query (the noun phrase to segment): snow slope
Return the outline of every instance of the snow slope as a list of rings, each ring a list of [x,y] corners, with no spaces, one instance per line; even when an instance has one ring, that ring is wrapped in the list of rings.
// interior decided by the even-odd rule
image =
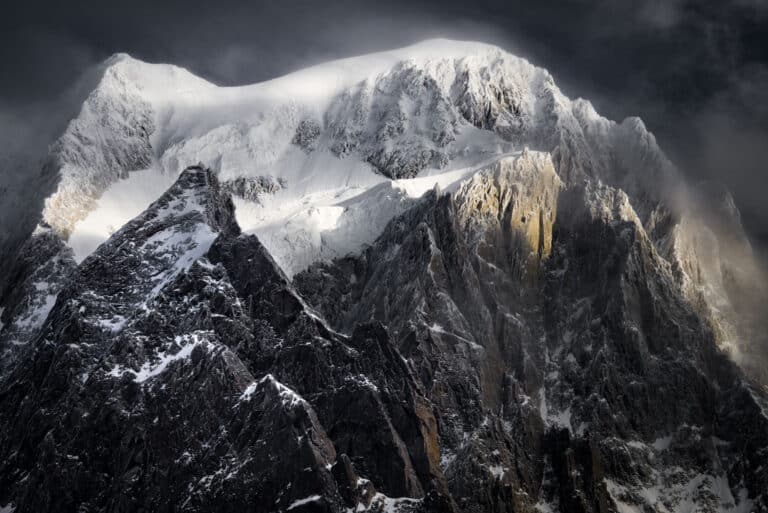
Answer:
[[[272,196],[238,201],[238,221],[248,230],[260,235],[281,266],[291,275],[318,257],[338,256],[370,242],[387,220],[406,206],[413,193],[409,178],[455,173],[524,146],[502,132],[471,122],[472,103],[489,93],[479,76],[493,68],[496,81],[517,91],[525,119],[545,115],[533,92],[539,86],[554,91],[555,104],[571,105],[559,92],[547,72],[488,44],[434,40],[401,49],[326,63],[259,84],[239,87],[218,87],[176,66],[145,63],[120,53],[105,62],[103,78],[51,152],[60,163],[62,179],[58,190],[46,203],[44,220],[68,239],[78,260],[82,260],[113,232],[152,202],[186,166],[201,163],[217,170],[223,182],[243,177],[277,179],[286,185]],[[402,163],[419,162],[419,168],[402,168]],[[421,183],[445,182],[448,176]],[[400,179],[397,184],[386,184],[392,177]]]

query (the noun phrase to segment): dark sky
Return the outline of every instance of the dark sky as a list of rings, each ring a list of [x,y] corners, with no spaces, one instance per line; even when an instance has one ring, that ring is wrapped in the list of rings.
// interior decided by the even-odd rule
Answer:
[[[264,80],[320,61],[406,45],[433,36],[493,42],[550,70],[566,95],[590,98],[601,113],[616,120],[632,114],[642,117],[670,156],[694,179],[715,179],[725,183],[734,191],[746,224],[757,241],[768,242],[768,212],[764,198],[768,183],[768,0],[629,0],[501,1],[473,0],[368,2],[363,0],[331,2],[285,0],[256,2],[134,0],[128,1],[19,2],[5,7],[0,20],[0,151],[39,153],[73,113],[72,90],[85,71],[114,52],[124,51],[144,60],[177,63],[219,84],[240,84]]]

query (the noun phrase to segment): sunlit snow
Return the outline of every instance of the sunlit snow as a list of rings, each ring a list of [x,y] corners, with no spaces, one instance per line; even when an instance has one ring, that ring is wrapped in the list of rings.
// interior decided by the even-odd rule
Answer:
[[[154,154],[151,168],[133,172],[109,186],[75,227],[68,240],[79,262],[120,227],[142,211],[172,183],[184,167],[201,163],[218,171],[221,181],[244,176],[277,178],[287,185],[273,195],[266,194],[257,202],[237,199],[237,219],[244,231],[257,234],[279,264],[290,276],[319,258],[332,258],[356,251],[373,240],[390,219],[410,206],[412,200],[438,184],[442,189],[468,175],[480,163],[512,151],[512,146],[492,132],[467,125],[456,135],[455,147],[460,149],[445,168],[424,169],[417,178],[391,181],[355,156],[340,158],[324,147],[308,153],[291,142],[299,122],[308,118],[320,120],[336,97],[354,85],[390,72],[399,62],[413,62],[426,69],[447,90],[456,76],[449,59],[474,59],[480,64],[498,59],[502,50],[485,44],[443,40],[434,40],[401,49],[326,63],[259,84],[237,87],[218,87],[176,66],[144,63],[121,53],[113,57],[99,89],[115,101],[115,112],[129,111],[132,106],[120,104],[125,87],[149,104],[156,128],[149,138]],[[62,187],[70,187],[80,172],[93,177],[99,170],[68,166]],[[522,75],[536,69],[522,59],[509,56],[511,66],[518,66]],[[84,108],[78,130],[88,130],[96,115]]]

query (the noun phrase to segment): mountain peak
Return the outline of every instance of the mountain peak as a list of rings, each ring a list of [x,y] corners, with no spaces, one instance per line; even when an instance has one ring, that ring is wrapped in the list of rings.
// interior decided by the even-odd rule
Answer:
[[[104,60],[102,64],[106,67],[110,67],[124,61],[135,59],[127,52],[115,52],[111,56]]]
[[[60,234],[80,242],[77,257],[86,256],[116,228],[150,204],[159,193],[148,184],[168,185],[168,180],[186,167],[200,162],[218,172],[224,184],[239,183],[233,190],[254,191],[237,212],[242,227],[258,234],[278,261],[304,267],[319,255],[338,256],[338,251],[355,251],[372,240],[389,216],[404,208],[391,204],[374,213],[359,200],[354,214],[338,206],[384,180],[406,180],[474,169],[492,156],[506,155],[525,146],[550,153],[567,164],[556,167],[566,183],[586,175],[607,177],[618,129],[584,101],[573,102],[562,94],[548,72],[495,46],[478,42],[432,39],[406,47],[328,62],[261,83],[234,87],[218,87],[177,66],[147,63],[126,54],[115,54],[106,61],[103,79],[56,146],[62,177],[58,190],[46,203],[45,220]],[[371,225],[352,218],[358,214],[378,219]],[[630,146],[643,135],[626,133]]]
[[[116,95],[124,94],[126,89],[138,91],[143,99],[152,103],[166,102],[174,95],[182,94],[186,92],[214,87],[211,83],[195,75],[186,69],[175,65],[158,63],[150,63],[134,57],[126,53],[115,53],[102,63],[103,72],[102,77],[97,86],[96,91]]]

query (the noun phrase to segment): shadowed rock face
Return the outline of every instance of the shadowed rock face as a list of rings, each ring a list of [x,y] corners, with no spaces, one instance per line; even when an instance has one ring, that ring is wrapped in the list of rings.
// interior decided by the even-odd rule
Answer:
[[[389,223],[376,242],[359,255],[318,264],[289,281],[256,237],[239,233],[231,201],[211,171],[190,167],[160,199],[65,276],[50,310],[0,382],[0,506],[12,505],[16,512],[142,511],[455,512],[614,511],[633,507],[672,511],[688,502],[708,512],[766,508],[768,432],[765,397],[721,350],[706,318],[694,307],[622,190],[590,182],[565,188],[547,155],[524,152],[492,163],[447,194],[434,189]],[[26,289],[13,302],[31,305]],[[21,269],[19,282],[38,283]]]
[[[708,321],[686,297],[622,190],[588,182],[562,191],[560,182],[531,156],[500,163],[467,181],[454,195],[428,194],[421,203],[393,221],[372,247],[360,256],[314,266],[294,279],[298,287],[337,329],[345,330],[357,320],[371,318],[385,322],[394,333],[402,353],[413,362],[438,413],[444,474],[460,508],[470,511],[532,510],[536,502],[566,511],[611,511],[618,506],[646,504],[642,494],[652,489],[671,510],[686,499],[715,509],[730,501],[750,508],[762,504],[766,475],[743,447],[762,447],[759,461],[765,461],[765,398],[744,380],[739,369],[720,351]],[[723,431],[736,418],[758,429],[749,433]],[[730,484],[734,500],[714,490],[722,480]]]
[[[2,505],[12,503],[17,511],[167,511],[254,510],[341,511],[360,504],[375,511],[397,503],[408,509],[426,504],[454,508],[439,466],[440,453],[435,413],[412,369],[396,351],[385,328],[374,324],[360,325],[350,337],[333,332],[303,301],[255,237],[239,236],[230,199],[221,193],[215,174],[193,167],[183,172],[177,183],[146,212],[124,227],[80,266],[59,295],[45,325],[22,360],[4,381],[0,392],[3,432],[0,442]],[[395,501],[387,496],[413,498]]]
[[[76,265],[70,249],[55,235],[49,229],[40,229],[19,249],[19,256],[10,267],[5,289],[0,297],[0,304],[4,305],[0,314],[0,336],[0,377],[13,368],[31,340],[38,334],[54,304],[58,294],[75,270]]]

